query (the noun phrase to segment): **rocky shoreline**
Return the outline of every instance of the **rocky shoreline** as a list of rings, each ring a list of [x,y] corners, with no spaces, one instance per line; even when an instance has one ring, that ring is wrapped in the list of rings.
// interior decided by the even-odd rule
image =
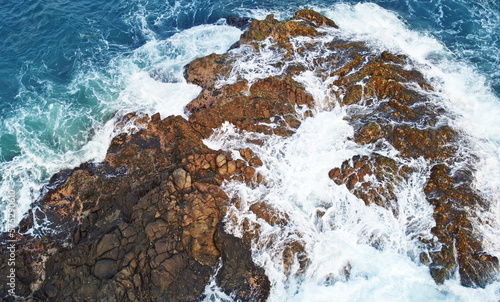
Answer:
[[[210,149],[202,142],[227,121],[242,130],[286,137],[293,135],[304,119],[314,115],[319,104],[293,76],[312,70],[322,78],[336,77],[328,89],[340,105],[346,108],[354,133],[353,141],[361,145],[372,144],[375,150],[371,156],[357,156],[330,170],[329,177],[338,185],[344,185],[367,205],[373,204],[390,209],[396,201],[393,186],[408,177],[412,169],[403,159],[424,159],[429,165],[429,176],[425,189],[426,200],[433,206],[436,225],[432,230],[433,240],[421,240],[427,251],[420,255],[420,262],[429,266],[430,273],[437,283],[442,283],[458,269],[462,286],[483,287],[498,277],[498,259],[486,253],[471,220],[475,217],[470,209],[488,204],[473,187],[473,159],[458,154],[465,139],[441,118],[445,110],[431,98],[432,88],[418,71],[406,68],[412,63],[406,57],[385,52],[377,53],[361,43],[334,39],[324,44],[312,39],[299,45],[292,40],[296,37],[319,37],[338,29],[334,22],[311,10],[300,10],[290,21],[278,21],[271,15],[264,20],[253,20],[232,50],[243,49],[258,54],[264,43],[272,41],[272,46],[282,54],[282,60],[274,66],[280,73],[251,82],[232,74],[235,64],[243,53],[236,51],[196,59],[185,68],[186,80],[203,88],[199,96],[185,107],[190,117],[171,116],[162,120],[159,114],[149,116],[133,113],[125,116],[117,127],[133,123],[138,130],[113,138],[104,163],[88,164],[54,175],[43,198],[35,203],[27,217],[19,225],[16,294],[31,301],[196,301],[203,298],[205,288],[214,274],[216,283],[226,294],[243,301],[266,301],[272,286],[263,269],[253,262],[250,246],[259,234],[249,231],[239,238],[227,233],[224,227],[228,206],[237,204],[239,200],[230,199],[220,187],[226,181],[242,181],[253,187],[266,180],[255,169],[264,163],[249,149],[240,150],[240,158],[234,159],[229,152]],[[287,218],[263,203],[252,206],[251,211],[271,224],[286,223]],[[301,244],[291,244],[285,266],[298,259],[302,268],[308,267]],[[377,153],[388,145],[399,152],[400,162]],[[35,237],[26,233],[36,224],[52,230]],[[323,49],[326,55],[311,61],[296,60]],[[6,259],[0,260],[0,274],[9,275]],[[10,302],[6,285],[1,284],[0,295]],[[449,169],[464,161],[463,169]],[[233,20],[237,25],[245,26],[244,20]],[[8,234],[2,234],[0,238],[5,242]],[[219,79],[233,79],[222,84]]]

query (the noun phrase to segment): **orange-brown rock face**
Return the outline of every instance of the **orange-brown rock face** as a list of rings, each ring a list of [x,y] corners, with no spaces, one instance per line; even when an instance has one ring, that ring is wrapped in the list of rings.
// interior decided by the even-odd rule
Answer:
[[[240,38],[239,45],[250,45],[257,55],[263,40],[270,38],[274,48],[283,50],[283,60],[272,67],[284,66],[282,74],[250,82],[239,76],[232,84],[218,85],[219,79],[228,77],[238,59],[238,54],[210,55],[193,61],[186,68],[186,80],[203,88],[199,96],[185,107],[190,119],[172,115],[162,120],[158,114],[152,116],[126,115],[123,122],[134,120],[142,129],[134,133],[117,135],[113,140],[103,163],[82,165],[72,170],[62,171],[53,177],[47,194],[35,204],[29,215],[19,226],[23,233],[37,223],[53,230],[40,239],[27,235],[20,239],[24,248],[18,255],[24,269],[17,274],[18,294],[44,301],[197,301],[220,261],[222,265],[216,278],[217,284],[227,293],[234,293],[241,301],[265,301],[269,293],[270,283],[263,270],[253,263],[248,243],[260,235],[249,226],[241,239],[225,233],[223,220],[229,203],[238,203],[237,198],[231,201],[220,187],[223,181],[239,180],[256,186],[263,178],[255,169],[264,164],[249,148],[240,151],[241,159],[234,159],[227,153],[210,149],[201,142],[227,121],[241,130],[286,136],[293,135],[304,117],[314,114],[315,100],[294,77],[306,71],[312,71],[321,78],[336,77],[327,90],[347,112],[348,120],[354,129],[353,141],[361,145],[372,144],[374,152],[369,156],[356,156],[331,170],[329,176],[338,185],[343,185],[365,203],[390,208],[398,201],[393,188],[411,172],[411,168],[377,152],[391,146],[402,160],[423,159],[431,166],[424,194],[433,206],[436,225],[432,230],[441,247],[421,255],[422,262],[429,265],[431,274],[437,282],[443,282],[458,268],[462,284],[468,286],[484,286],[493,279],[498,269],[498,259],[484,252],[467,212],[484,201],[471,185],[473,180],[466,171],[453,171],[447,167],[455,164],[460,136],[440,118],[444,111],[428,96],[432,89],[419,72],[407,69],[408,58],[384,52],[375,53],[361,43],[333,39],[320,47],[313,39],[297,48],[294,38],[298,36],[313,38],[324,35],[324,28],[337,29],[334,22],[311,10],[301,10],[289,21],[278,21],[271,15],[264,20],[254,20]],[[255,202],[250,209],[258,218],[272,225],[287,225],[289,216],[262,202]],[[290,240],[283,254],[283,267],[286,272],[297,258],[302,272],[307,268],[306,248],[302,242]],[[309,51],[324,51],[324,55],[303,66],[293,60],[295,56],[306,56]],[[3,257],[0,261],[0,274],[6,274],[8,268]],[[422,242],[434,247],[438,242]]]
[[[435,207],[434,216],[437,225],[432,230],[445,246],[439,253],[431,253],[430,258],[435,261],[431,265],[431,273],[438,282],[449,276],[449,267],[455,264],[454,254],[449,247],[455,247],[457,260],[460,265],[459,270],[462,284],[469,286],[484,286],[495,279],[498,272],[498,259],[484,252],[481,241],[477,238],[472,225],[468,218],[467,207],[481,202],[480,196],[466,183],[456,177],[451,177],[449,169],[444,164],[438,164],[432,168],[429,180],[425,188],[425,192],[429,197],[429,202]],[[446,265],[441,265],[443,261]]]
[[[256,42],[271,38],[278,43],[281,48],[287,51],[287,57],[291,56],[293,49],[289,42],[291,36],[304,36],[313,37],[321,34],[316,29],[316,27],[323,25],[337,26],[332,21],[310,10],[303,10],[296,13],[294,20],[283,22],[274,19],[274,15],[268,15],[265,20],[253,20],[248,30],[243,33],[240,40],[240,44],[250,44],[257,50],[260,48]]]
[[[223,179],[245,175],[249,167],[244,161],[238,165],[225,153],[208,149],[201,141],[202,137],[185,118],[174,116],[161,120],[156,114],[143,130],[131,135],[120,135],[113,140],[104,163],[97,165],[85,165],[68,173],[59,186],[48,193],[39,203],[39,211],[44,212],[53,227],[63,229],[60,234],[51,234],[44,244],[28,252],[23,260],[27,262],[44,253],[43,249],[49,248],[52,252],[44,254],[43,271],[35,275],[34,270],[40,270],[37,263],[28,263],[25,268],[32,273],[33,278],[19,280],[21,294],[43,300],[63,301],[68,300],[99,300],[112,298],[120,301],[196,300],[203,292],[220,259],[229,266],[235,266],[235,261],[246,262],[245,266],[236,271],[223,270],[217,278],[226,280],[223,284],[228,292],[236,292],[241,299],[264,300],[268,294],[269,282],[261,269],[253,264],[248,246],[239,239],[223,232],[222,221],[228,198],[219,187]],[[27,246],[35,246],[39,239],[25,238]],[[231,250],[231,258],[223,255]],[[31,224],[28,217],[24,224]],[[43,275],[45,280],[36,280]]]
[[[353,140],[361,145],[373,144],[376,151],[387,143],[397,151],[402,160],[423,158],[432,166],[437,165],[452,166],[463,160],[458,153],[460,144],[464,143],[458,132],[449,126],[441,116],[446,112],[435,100],[431,99],[432,88],[419,71],[407,69],[411,63],[404,55],[395,55],[388,52],[375,53],[362,43],[354,43],[337,39],[322,45],[324,54],[315,59],[313,65],[304,66],[295,64],[292,58],[311,51],[320,51],[313,40],[300,47],[292,46],[294,35],[312,37],[323,34],[317,26],[337,27],[333,22],[311,10],[298,11],[292,19],[301,23],[276,21],[271,14],[264,21],[254,21],[249,29],[240,40],[240,44],[251,44],[257,51],[260,45],[254,41],[261,41],[269,37],[286,51],[282,64],[288,66],[282,76],[297,75],[307,70],[313,70],[324,78],[335,76],[331,94],[336,95],[339,104],[346,107],[348,120],[355,129]],[[436,227],[431,230],[443,247],[439,252],[432,252],[424,257],[429,259],[431,274],[437,282],[443,282],[458,268],[463,285],[484,287],[498,272],[498,259],[484,252],[482,245],[471,223],[472,211],[468,210],[487,202],[472,188],[473,178],[464,179],[453,175],[450,168],[438,178],[450,184],[450,189],[443,192],[429,189],[437,179],[434,173],[430,174],[426,192],[427,199],[435,208]],[[374,152],[370,157],[355,157],[330,171],[330,177],[339,185],[345,185],[355,195],[364,200],[367,205],[372,203],[389,208],[397,202],[393,187],[411,173],[411,168]],[[268,129],[257,129],[247,126],[236,120],[225,117],[243,129],[268,133]],[[459,174],[472,174],[471,171],[460,170]],[[436,200],[436,193],[446,196]],[[434,250],[434,243],[429,243],[430,250]],[[221,122],[215,122],[212,128],[217,127]],[[256,95],[250,88],[250,96]],[[193,122],[198,118],[193,114]]]
[[[254,20],[249,28],[241,37],[239,44],[250,44],[257,52],[260,46],[258,42],[269,38],[286,52],[282,64],[288,66],[281,76],[262,79],[246,88],[247,82],[243,80],[217,89],[214,82],[209,82],[202,94],[186,108],[192,112],[190,120],[203,135],[210,135],[213,129],[221,126],[224,121],[229,121],[242,130],[290,136],[301,123],[295,112],[294,105],[313,107],[313,99],[290,77],[311,69],[324,77],[335,76],[335,90],[331,92],[337,96],[339,104],[347,108],[349,121],[355,129],[354,140],[359,144],[373,144],[382,146],[386,142],[399,152],[401,159],[426,159],[431,165],[442,164],[453,165],[457,160],[456,154],[460,140],[459,134],[440,119],[445,110],[429,98],[432,88],[417,70],[408,70],[408,59],[404,56],[383,52],[379,54],[374,53],[363,44],[339,40],[334,40],[326,44],[328,54],[314,61],[315,65],[303,66],[295,64],[292,57],[311,51],[317,51],[313,41],[301,48],[292,46],[294,36],[312,37],[324,34],[317,30],[319,26],[337,27],[333,22],[312,11],[304,10],[296,13],[292,21],[282,22],[275,20],[272,15],[261,21]],[[458,266],[463,286],[485,286],[496,274],[498,267],[498,259],[483,252],[480,240],[476,239],[465,208],[477,206],[482,198],[472,190],[471,179],[462,185],[468,189],[448,200],[446,209],[436,205],[433,194],[426,190],[428,201],[435,206],[436,227],[432,231],[442,245],[441,251],[429,253],[431,274],[437,282],[443,282]],[[373,203],[394,210],[397,199],[394,193],[394,187],[411,173],[411,168],[375,152],[369,157],[355,157],[330,171],[330,177],[339,185],[345,185],[355,195],[368,205]],[[211,56],[200,59],[210,61],[206,66],[213,66],[210,72],[220,77],[227,77],[229,71],[218,67],[219,57]],[[271,117],[279,117],[286,122],[269,128]],[[439,230],[452,227],[456,229],[465,222],[466,226],[459,232],[443,232]],[[195,76],[188,76],[188,80],[203,82]],[[474,271],[472,263],[482,268],[478,271]],[[459,242],[460,247],[453,247],[453,241]],[[446,219],[442,219],[442,212],[446,212]],[[429,249],[433,250],[433,243],[429,243]],[[200,107],[208,110],[198,111]],[[262,217],[273,217],[266,214]],[[458,183],[452,179],[450,183]],[[463,242],[471,242],[468,246]]]
[[[196,129],[206,136],[210,135],[213,129],[220,127],[224,122],[228,121],[243,130],[258,132],[269,134],[273,133],[278,135],[287,136],[293,133],[293,129],[299,126],[300,122],[296,115],[296,106],[302,106],[313,107],[313,98],[304,91],[303,87],[288,76],[281,78],[277,78],[271,77],[263,79],[255,83],[250,87],[248,95],[245,95],[242,90],[239,95],[232,95],[221,97],[212,103],[206,110],[193,112],[189,119]],[[270,119],[280,119],[275,128],[267,125],[275,122]],[[198,101],[198,98],[191,103]]]
[[[364,201],[366,205],[373,203],[383,207],[390,208],[392,203],[396,202],[396,197],[393,192],[395,183],[402,177],[400,174],[404,175],[404,171],[398,171],[397,163],[392,159],[378,155],[374,155],[371,157],[364,156],[362,157],[356,156],[352,158],[353,166],[347,161],[343,162],[342,167],[332,169],[329,173],[330,178],[333,179],[336,184],[341,185],[345,184],[348,189],[356,196]],[[369,180],[366,176],[374,176],[374,180]]]
[[[483,287],[494,279],[498,271],[498,259],[484,252],[482,245],[470,221],[472,213],[467,210],[476,207],[485,202],[472,186],[473,177],[465,181],[452,176],[450,169],[442,168],[462,160],[457,154],[460,138],[458,133],[445,123],[439,123],[440,115],[445,111],[418,89],[430,91],[430,87],[419,72],[402,69],[406,58],[383,53],[365,58],[368,62],[363,67],[358,55],[352,55],[353,59],[335,72],[339,77],[336,82],[343,94],[340,103],[348,108],[349,120],[355,129],[354,140],[359,144],[382,144],[387,142],[398,151],[401,158],[423,158],[433,166],[425,192],[429,203],[434,206],[436,226],[431,231],[442,245],[440,251],[422,255],[423,262],[430,262],[430,271],[436,282],[440,283],[449,278],[458,266],[462,285]],[[330,171],[330,177],[339,185],[345,185],[355,195],[364,200],[366,204],[374,203],[387,207],[393,202],[398,203],[392,188],[402,179],[409,170],[403,165],[397,166],[392,160],[382,160],[381,156],[362,158],[356,157],[352,159],[354,166],[348,161]],[[355,106],[365,106],[366,110],[359,114]],[[365,181],[367,175],[372,175],[376,181]],[[419,88],[409,88],[416,83]],[[360,85],[360,81],[367,84]]]
[[[483,287],[494,279],[498,271],[498,259],[484,252],[481,241],[470,221],[473,214],[469,209],[479,206],[486,201],[472,188],[473,178],[464,179],[453,175],[447,165],[452,166],[463,159],[457,154],[461,140],[459,133],[446,124],[439,116],[445,112],[443,108],[429,98],[428,94],[432,89],[419,72],[403,68],[407,58],[384,52],[379,55],[372,54],[361,58],[358,54],[367,51],[363,45],[347,45],[343,48],[336,43],[335,48],[346,49],[345,56],[353,58],[332,73],[338,76],[336,83],[339,88],[340,104],[347,107],[349,121],[355,128],[354,139],[359,145],[374,144],[376,148],[387,142],[399,152],[399,156],[404,159],[415,159],[424,158],[432,168],[425,191],[429,203],[434,206],[434,218],[437,224],[431,231],[442,245],[440,251],[422,255],[423,263],[429,263],[431,274],[438,284],[449,278],[458,267],[462,284],[466,286],[478,286]],[[330,176],[338,185],[345,185],[355,195],[369,204],[373,203],[389,208],[391,203],[398,203],[394,193],[394,186],[405,177],[412,169],[376,154],[369,157],[355,157],[330,171]],[[461,170],[459,174],[473,174],[470,172]],[[367,176],[372,176],[371,180],[366,180]],[[428,243],[430,248],[436,243]],[[356,48],[356,55],[351,51]],[[361,105],[364,109],[359,111]]]

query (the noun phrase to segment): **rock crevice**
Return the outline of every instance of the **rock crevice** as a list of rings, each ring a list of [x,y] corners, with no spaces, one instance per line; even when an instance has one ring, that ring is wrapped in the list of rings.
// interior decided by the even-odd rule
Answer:
[[[310,37],[325,36],[324,29],[339,30],[334,22],[312,10],[300,10],[290,21],[277,21],[271,14],[264,20],[234,20],[235,24],[248,27],[235,47],[250,45],[257,54],[262,41],[270,38],[276,47],[284,50],[283,75],[265,77],[250,84],[240,77],[233,83],[219,87],[217,80],[228,76],[237,58],[233,53],[211,55],[196,59],[185,68],[186,80],[203,88],[199,96],[187,105],[188,120],[180,116],[171,116],[162,120],[159,114],[148,116],[132,113],[124,117],[124,121],[133,121],[141,129],[131,133],[118,135],[112,141],[104,162],[96,164],[87,163],[54,176],[44,197],[36,202],[19,227],[17,236],[22,247],[17,257],[23,267],[16,276],[18,295],[42,301],[195,301],[201,297],[206,285],[221,261],[222,266],[215,278],[221,289],[243,301],[265,301],[269,295],[270,283],[263,270],[252,261],[249,242],[259,236],[257,232],[246,234],[240,239],[225,232],[223,220],[229,204],[238,202],[236,198],[230,200],[220,186],[225,181],[241,181],[255,186],[264,179],[255,169],[264,164],[250,149],[240,150],[241,159],[233,159],[229,153],[210,149],[202,142],[227,121],[241,130],[283,136],[293,135],[303,119],[316,111],[314,99],[294,77],[307,70],[314,71],[319,78],[335,77],[327,92],[333,99],[331,106],[345,106],[349,122],[354,128],[353,140],[360,145],[372,144],[375,151],[369,156],[357,156],[330,171],[329,177],[338,185],[343,185],[365,203],[390,208],[397,202],[393,187],[412,172],[412,168],[404,164],[405,159],[423,159],[432,166],[425,189],[426,198],[434,208],[435,227],[431,230],[436,240],[421,242],[429,248],[420,258],[429,268],[436,282],[443,282],[458,270],[463,285],[484,287],[498,274],[498,259],[486,253],[473,227],[468,209],[485,201],[472,185],[472,178],[457,177],[448,167],[455,163],[461,136],[440,117],[445,110],[426,96],[432,89],[419,71],[407,69],[411,62],[405,56],[373,52],[363,44],[334,39],[322,46],[325,55],[304,67],[293,60],[318,46],[313,38],[298,48],[294,36]],[[286,225],[288,216],[263,203],[255,203],[250,210],[269,224]],[[297,258],[302,272],[308,264],[303,243],[292,241],[284,256],[285,271]],[[390,144],[399,154],[400,161],[380,155],[376,150]],[[40,223],[52,231],[36,237],[23,233]],[[8,267],[3,257],[0,261],[0,274],[8,275]],[[1,284],[0,295],[7,296],[7,288]],[[2,234],[0,238],[5,243],[8,234]]]

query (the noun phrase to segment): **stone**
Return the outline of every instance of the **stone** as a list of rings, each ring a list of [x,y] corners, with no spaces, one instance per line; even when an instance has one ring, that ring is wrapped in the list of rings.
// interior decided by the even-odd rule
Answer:
[[[187,190],[191,189],[191,177],[188,172],[181,168],[177,169],[173,172],[173,174],[174,182],[178,190]]]
[[[303,9],[296,12],[294,17],[291,19],[296,20],[300,20],[309,21],[312,25],[316,27],[323,26],[328,26],[336,28],[338,28],[338,26],[331,20],[324,16],[319,13],[309,9]]]
[[[348,87],[346,92],[343,98],[342,103],[344,105],[351,105],[360,102],[362,98],[363,90],[363,86],[359,85],[354,85]]]
[[[114,248],[119,246],[120,244],[118,236],[115,234],[105,234],[97,246],[96,255],[98,257],[102,255],[106,252]]]
[[[117,265],[116,261],[108,259],[105,259],[97,261],[94,267],[93,272],[96,277],[100,279],[109,279],[113,277],[117,272]]]
[[[227,173],[231,175],[235,173],[236,169],[236,165],[235,161],[229,161],[227,164]]]
[[[202,111],[193,111],[189,118],[190,121],[196,129],[206,137],[210,136],[215,128],[221,127],[223,123],[230,122],[240,129],[249,131],[286,136],[293,134],[293,130],[290,130],[286,122],[282,122],[276,127],[271,127],[267,125],[271,123],[271,117],[278,116],[296,115],[296,105],[312,107],[314,103],[312,96],[306,92],[301,84],[295,81],[290,76],[286,76],[282,78],[270,77],[260,80],[250,86],[250,94],[241,92],[237,95],[224,97],[216,99],[211,106]],[[193,102],[197,102],[196,98]]]
[[[243,30],[247,29],[249,27],[252,20],[252,19],[244,17],[240,17],[228,16],[230,17],[226,17],[226,22],[229,26],[233,26]]]
[[[356,196],[364,201],[366,205],[375,204],[387,208],[391,208],[392,203],[396,201],[396,197],[393,190],[393,184],[402,180],[402,175],[398,172],[398,168],[396,162],[389,158],[379,155],[372,154],[370,157],[366,156],[355,156],[349,160],[344,161],[340,168],[335,168],[329,171],[329,177],[338,185],[344,185]],[[370,180],[364,179],[370,175],[374,175],[377,181],[375,184]]]
[[[217,155],[216,160],[217,167],[219,167],[219,168],[225,165],[227,161],[225,155],[221,153],[222,154]]]
[[[264,270],[261,268],[250,269],[241,263],[247,263],[252,257],[248,244],[239,238],[226,233],[223,228],[222,224],[218,224],[215,236],[218,248],[221,252],[221,259],[227,264],[220,268],[219,273],[216,277],[218,283],[223,287],[226,294],[234,294],[236,299],[243,301],[266,301],[269,294],[271,284],[265,274]],[[258,297],[256,300],[254,297]]]
[[[246,161],[248,161],[252,158],[254,154],[252,150],[250,148],[247,148],[240,150],[240,154],[242,158]]]
[[[375,122],[370,122],[365,125],[361,127],[358,133],[355,138],[355,141],[360,144],[367,144],[372,143],[379,139],[383,137],[383,133],[379,124]]]
[[[161,219],[157,219],[157,220],[148,224],[145,228],[146,233],[152,242],[153,241],[162,237],[166,232],[167,231],[168,223]]]
[[[257,202],[250,205],[250,209],[257,217],[262,219],[271,225],[276,225],[278,224],[283,225],[287,225],[289,217],[286,213],[281,213],[275,209],[271,206],[263,202]]]
[[[249,160],[249,165],[255,167],[259,167],[263,165],[263,163],[259,157],[255,156],[253,158]]]

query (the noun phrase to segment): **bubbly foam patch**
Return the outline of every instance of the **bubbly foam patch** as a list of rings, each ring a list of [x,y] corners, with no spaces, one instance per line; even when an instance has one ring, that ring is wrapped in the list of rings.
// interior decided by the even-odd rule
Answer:
[[[333,19],[339,26],[342,34],[349,38],[363,41],[375,49],[385,50],[406,55],[416,63],[413,67],[421,71],[424,75],[435,88],[436,100],[442,103],[453,116],[451,123],[453,127],[461,131],[468,136],[471,142],[463,151],[480,157],[476,167],[476,181],[475,185],[491,203],[487,208],[480,210],[477,216],[486,218],[486,224],[476,220],[475,226],[485,237],[489,252],[495,255],[500,255],[500,221],[492,217],[499,217],[500,173],[500,100],[493,92],[486,78],[473,67],[457,60],[455,55],[428,33],[421,33],[410,30],[395,14],[382,8],[375,4],[366,3],[353,5],[339,4],[334,6],[334,9],[324,11],[325,15]]]
[[[31,203],[40,196],[42,186],[46,184],[52,175],[63,169],[69,169],[77,166],[84,162],[99,162],[104,160],[107,149],[113,137],[120,133],[115,130],[115,123],[125,114],[132,112],[142,112],[148,114],[159,112],[163,118],[172,115],[184,115],[184,106],[198,95],[201,90],[198,86],[186,83],[183,77],[183,67],[194,59],[214,52],[223,53],[240,37],[241,30],[220,23],[215,25],[202,25],[180,32],[165,40],[159,40],[149,34],[150,40],[130,54],[123,53],[111,59],[108,65],[102,67],[95,65],[82,66],[68,85],[54,84],[47,79],[44,91],[30,91],[29,87],[21,90],[19,97],[32,105],[18,111],[4,121],[5,128],[2,132],[15,134],[21,152],[11,160],[0,163],[1,182],[0,187],[0,197],[8,196],[7,192],[13,187],[16,192],[17,210],[17,222],[21,219],[23,214],[29,209]],[[4,223],[6,218],[4,213],[1,218]],[[5,203],[0,208],[4,212]],[[119,131],[127,131],[127,127]]]
[[[253,187],[237,182],[226,183],[223,188],[230,197],[240,197],[239,207],[231,208],[226,219],[228,231],[240,237],[247,228],[258,228],[259,238],[252,244],[254,260],[264,267],[272,285],[270,301],[353,301],[496,301],[500,295],[500,282],[495,282],[484,289],[462,288],[457,275],[443,285],[436,285],[426,266],[420,264],[419,255],[424,250],[419,238],[432,238],[431,229],[434,225],[432,206],[427,202],[423,192],[429,173],[429,168],[424,160],[409,161],[397,157],[397,153],[387,149],[383,154],[412,167],[413,171],[409,178],[395,185],[396,202],[394,212],[375,205],[368,206],[348,192],[345,186],[337,186],[328,177],[328,170],[355,155],[368,155],[374,150],[369,146],[359,146],[346,138],[352,136],[352,129],[344,119],[345,115],[341,108],[332,106],[337,100],[325,91],[335,79],[331,78],[322,79],[312,71],[307,71],[295,77],[317,101],[316,116],[306,119],[293,137],[283,138],[239,131],[227,123],[205,142],[210,148],[231,151],[236,159],[238,150],[249,146],[262,160],[265,165],[256,169],[265,179],[259,186]],[[388,50],[394,53],[407,55],[415,64],[407,68],[417,68],[436,88],[435,99],[449,110],[452,125],[471,139],[473,146],[464,146],[466,151],[480,156],[476,187],[486,196],[498,196],[499,150],[498,131],[499,123],[494,121],[499,110],[498,101],[487,85],[485,78],[472,68],[454,59],[453,54],[431,35],[409,30],[396,15],[374,4],[336,4],[330,9],[320,10],[341,26],[339,31],[324,29],[327,34],[364,42],[377,52]],[[498,256],[499,226],[493,217],[498,217],[498,203],[494,199],[492,205],[477,216],[490,218],[478,228],[484,236],[488,252]],[[262,201],[281,213],[285,213],[288,221],[285,225],[270,225],[250,210],[251,205]],[[271,59],[266,61],[264,55],[258,71],[241,65],[237,67],[237,73],[246,79],[265,77],[266,66],[274,66]],[[285,267],[285,255],[292,244],[299,244],[305,251]],[[300,261],[307,258],[306,269],[301,268]],[[253,144],[257,140],[265,141],[262,145]],[[269,75],[276,71],[270,68]]]

